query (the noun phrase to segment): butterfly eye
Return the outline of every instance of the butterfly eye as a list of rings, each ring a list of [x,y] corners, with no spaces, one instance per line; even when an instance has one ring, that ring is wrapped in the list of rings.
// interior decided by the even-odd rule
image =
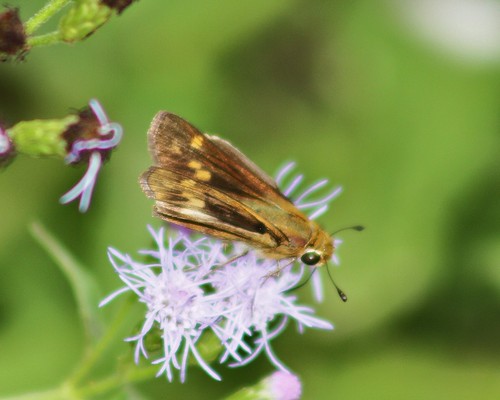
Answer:
[[[304,264],[309,265],[315,265],[320,261],[321,257],[320,253],[314,250],[313,250],[305,252],[301,257],[301,260]]]

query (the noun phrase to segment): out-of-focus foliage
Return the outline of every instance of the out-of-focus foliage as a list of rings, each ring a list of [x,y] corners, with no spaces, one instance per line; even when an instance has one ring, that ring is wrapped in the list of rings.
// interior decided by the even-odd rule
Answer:
[[[430,29],[436,25],[473,32],[479,28],[488,40],[498,38],[498,32],[484,28],[500,11],[487,1],[425,1],[427,9],[416,9],[415,2],[331,1],[143,1],[137,2],[91,37],[70,47],[64,44],[32,50],[24,62],[0,64],[0,119],[9,123],[38,118],[58,118],[94,97],[101,101],[112,120],[123,123],[125,139],[101,173],[89,213],[80,215],[75,204],[60,206],[56,200],[82,173],[63,166],[60,161],[17,158],[0,176],[1,193],[0,256],[0,396],[49,386],[61,381],[80,356],[84,335],[68,284],[47,255],[28,234],[28,224],[40,218],[99,279],[109,292],[119,285],[105,254],[109,244],[132,253],[148,243],[145,225],[153,222],[150,203],[140,191],[136,177],[150,164],[145,133],[154,114],[161,108],[177,113],[204,130],[219,134],[230,141],[271,174],[286,160],[294,159],[310,180],[327,177],[346,190],[320,222],[330,231],[359,222],[367,226],[365,233],[342,232],[341,267],[334,270],[336,280],[349,295],[349,303],[341,303],[332,287],[326,287],[326,300],[318,312],[335,323],[336,331],[297,334],[291,329],[275,343],[282,358],[303,380],[305,399],[498,399],[500,395],[500,159],[500,78],[498,46],[487,46],[488,58],[469,52],[469,41],[461,47],[462,36],[445,37],[446,29]],[[222,371],[222,385],[193,369],[187,384],[168,384],[163,378],[138,387],[149,398],[217,398],[270,372],[270,364],[262,358],[254,367]],[[445,5],[455,12],[459,2],[493,9],[484,14],[440,12]],[[20,7],[23,21],[43,5],[43,0],[10,1]],[[467,15],[485,15],[484,23]],[[299,295],[309,297],[307,287]],[[113,313],[112,305],[102,313]]]

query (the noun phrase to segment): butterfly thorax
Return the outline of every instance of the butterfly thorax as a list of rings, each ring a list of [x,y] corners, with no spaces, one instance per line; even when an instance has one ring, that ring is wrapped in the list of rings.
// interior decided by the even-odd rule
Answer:
[[[301,229],[296,230],[290,229],[287,236],[287,240],[277,247],[271,248],[261,248],[260,250],[263,255],[267,257],[276,259],[291,258],[301,259],[305,263],[309,265],[319,266],[323,265],[331,258],[334,251],[333,240],[315,221],[308,221],[308,226],[306,229],[302,220]],[[312,255],[310,262],[304,261],[308,255]]]

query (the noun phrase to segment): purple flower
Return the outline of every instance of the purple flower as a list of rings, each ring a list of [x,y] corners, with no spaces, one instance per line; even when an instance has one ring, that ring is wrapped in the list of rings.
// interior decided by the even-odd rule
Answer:
[[[172,230],[166,239],[163,228],[157,231],[149,228],[158,248],[139,251],[153,259],[152,263],[137,262],[128,255],[111,248],[108,253],[111,263],[126,286],[120,289],[103,301],[102,306],[121,293],[133,291],[147,308],[141,332],[127,339],[136,343],[135,362],[142,356],[148,359],[151,355],[145,343],[147,336],[155,329],[160,329],[163,345],[162,356],[151,361],[155,364],[160,364],[158,375],[165,374],[171,382],[175,370],[179,370],[181,382],[185,380],[188,359],[190,354],[209,375],[216,379],[221,379],[202,357],[195,346],[206,329],[212,333],[220,340],[221,354],[218,362],[236,366],[246,365],[263,352],[277,368],[288,374],[287,369],[272,350],[271,343],[282,332],[291,321],[301,333],[305,328],[334,329],[330,323],[315,316],[312,308],[300,304],[294,291],[310,267],[300,264],[294,266],[294,260],[272,260],[261,257],[258,252],[246,252],[247,248],[243,244],[225,245],[221,241],[180,230]],[[320,181],[301,193],[296,195],[302,176],[298,175],[285,186],[284,193],[294,199],[299,208],[310,211],[315,218],[327,210],[328,204],[339,192],[337,188],[318,200],[310,197],[327,184],[326,180]],[[289,163],[278,176],[277,181],[280,185],[294,165]],[[284,268],[278,276],[272,275],[280,262]],[[317,279],[314,290],[317,296],[321,287]]]
[[[109,258],[115,270],[126,286],[107,297],[100,305],[106,304],[120,294],[133,291],[146,306],[145,319],[140,333],[126,340],[136,342],[135,361],[139,361],[140,356],[150,358],[145,343],[146,336],[155,328],[160,328],[163,342],[163,355],[151,362],[161,365],[157,375],[165,374],[169,380],[173,380],[173,369],[179,370],[181,381],[185,380],[188,356],[192,354],[202,368],[215,379],[221,379],[203,359],[195,347],[205,329],[211,330],[219,339],[224,350],[219,362],[233,361],[232,366],[246,365],[264,351],[273,364],[282,370],[288,371],[271,350],[270,342],[284,330],[289,319],[295,321],[300,331],[307,327],[323,329],[333,329],[331,324],[314,316],[311,308],[296,304],[297,297],[287,292],[296,286],[302,277],[303,266],[296,272],[286,268],[279,277],[268,276],[276,268],[275,261],[258,258],[253,252],[226,264],[236,254],[242,254],[237,245],[229,254],[220,241],[208,238],[194,239],[180,232],[167,238],[165,243],[163,227],[157,232],[149,228],[158,249],[139,251],[144,255],[152,257],[155,261],[147,264],[136,261],[129,256],[110,247],[108,252]],[[273,326],[274,320],[281,318],[277,326]]]
[[[110,122],[107,117],[100,103],[93,98],[89,103],[89,109],[86,109],[79,113],[79,121],[69,127],[63,135],[68,144],[68,153],[65,159],[66,164],[75,164],[81,162],[87,162],[88,166],[86,173],[78,183],[69,191],[60,198],[60,202],[64,204],[68,203],[80,197],[79,211],[86,212],[89,207],[94,186],[99,172],[104,160],[109,157],[110,153],[119,143],[122,137],[122,127],[118,123]]]

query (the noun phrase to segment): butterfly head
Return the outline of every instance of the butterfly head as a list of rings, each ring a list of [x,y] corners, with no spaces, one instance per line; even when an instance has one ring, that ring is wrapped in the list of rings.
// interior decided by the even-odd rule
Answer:
[[[330,260],[334,251],[333,241],[331,237],[324,231],[318,226],[316,226],[317,229],[313,230],[313,236],[304,250],[304,251],[300,257],[301,262],[307,265],[312,266],[321,266]]]

